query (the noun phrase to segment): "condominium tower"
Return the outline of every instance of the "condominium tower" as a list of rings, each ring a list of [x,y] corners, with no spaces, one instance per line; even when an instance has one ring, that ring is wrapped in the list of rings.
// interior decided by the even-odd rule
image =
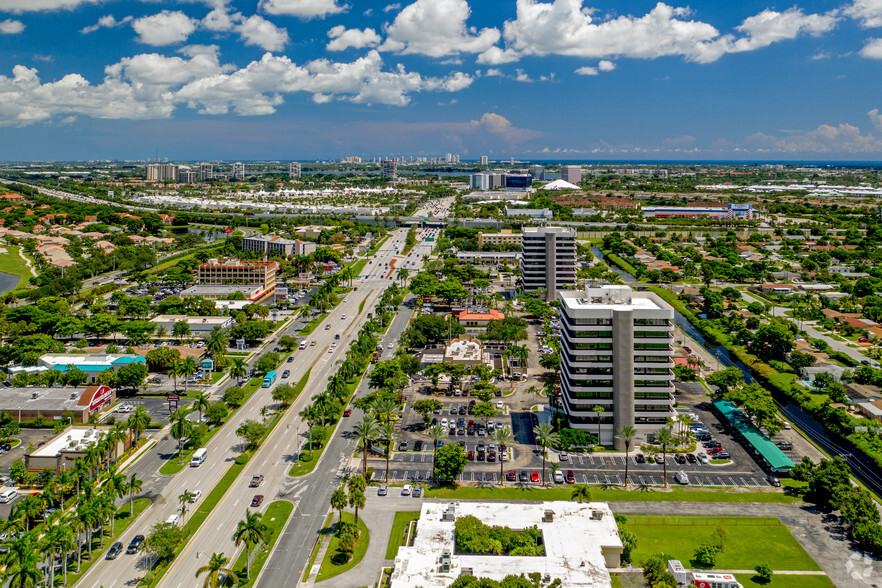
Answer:
[[[294,178],[301,178],[301,164],[297,162],[291,162],[288,166],[288,177],[293,179]]]
[[[674,398],[672,348],[674,310],[653,293],[632,291],[631,287],[614,285],[558,292],[561,320],[561,398],[572,428],[600,434],[600,443],[624,450],[624,441],[617,436],[622,425],[634,426],[641,439],[650,440],[673,414]],[[599,416],[593,409],[598,406],[604,408]]]
[[[179,166],[168,164],[147,164],[147,181],[154,182],[170,181],[177,182],[179,173]]]
[[[240,162],[235,162],[232,167],[232,174],[235,179],[240,179],[240,180],[245,178],[245,165]]]
[[[210,163],[202,163],[200,166],[200,180],[209,180],[213,178],[213,165]]]
[[[576,273],[576,231],[570,228],[556,227],[524,227],[522,231],[522,257],[520,265],[523,289],[529,292],[541,288],[545,288],[547,301],[555,301],[557,290],[568,284],[574,284]]]

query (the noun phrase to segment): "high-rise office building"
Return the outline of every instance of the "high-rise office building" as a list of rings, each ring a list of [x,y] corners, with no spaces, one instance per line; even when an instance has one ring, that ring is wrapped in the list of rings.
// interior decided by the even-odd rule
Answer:
[[[557,290],[568,284],[574,284],[576,273],[576,231],[570,228],[556,227],[523,227],[522,232],[522,257],[520,265],[523,290],[532,291],[543,287],[546,291],[546,300],[550,302],[557,298]]]
[[[288,166],[288,174],[289,178],[301,178],[301,164],[297,162],[291,162]]]
[[[240,162],[235,162],[232,167],[232,174],[234,178],[241,180],[245,178],[245,165]]]
[[[480,173],[476,174],[470,174],[470,188],[478,190],[485,191],[490,189],[490,176],[487,174]]]
[[[561,397],[571,427],[596,434],[599,430],[601,443],[624,451],[624,442],[615,435],[624,424],[635,427],[640,438],[652,441],[652,437],[673,414],[674,397],[672,349],[673,325],[673,309],[652,292],[633,292],[629,286],[614,285],[558,292],[561,320]],[[593,411],[596,405],[604,409],[600,415]]]
[[[383,178],[394,179],[397,174],[397,162],[393,160],[385,160],[381,162],[381,177]]]
[[[505,175],[501,173],[494,173],[490,174],[487,174],[489,179],[489,189],[501,188],[505,186]]]
[[[170,181],[178,182],[179,166],[167,164],[147,164],[147,181],[157,182]]]
[[[213,178],[213,165],[209,163],[202,163],[200,166],[200,180],[204,181],[205,180],[209,180]]]
[[[563,165],[561,168],[561,180],[578,185],[581,181],[581,166],[575,165]]]
[[[528,170],[529,174],[539,181],[545,181],[545,168],[541,165],[531,165]]]
[[[488,165],[489,161],[488,156],[480,156],[480,165],[484,166]]]

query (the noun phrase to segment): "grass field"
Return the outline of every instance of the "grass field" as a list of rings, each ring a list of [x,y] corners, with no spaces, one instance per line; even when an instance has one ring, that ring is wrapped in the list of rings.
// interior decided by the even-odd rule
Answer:
[[[386,559],[394,559],[397,555],[399,548],[403,544],[406,531],[410,522],[418,519],[420,515],[420,511],[400,511],[395,513],[393,525],[391,530],[386,553]]]
[[[275,544],[281,531],[284,527],[293,510],[294,505],[287,501],[275,501],[268,506],[266,511],[260,519],[267,525],[268,531],[265,544],[265,549],[260,549],[252,561],[250,572],[251,581],[245,580],[245,561],[246,555],[244,550],[237,559],[233,569],[239,578],[238,587],[242,588],[251,586],[265,563]]]
[[[318,315],[309,322],[299,333],[299,335],[304,336],[310,335],[321,323],[329,314],[325,312]]]
[[[617,489],[605,489],[591,486],[592,500],[609,502],[622,501],[668,501],[713,502],[766,503],[781,503],[788,504],[801,502],[799,497],[791,496],[778,492],[729,492],[721,490],[695,490],[683,488],[674,488],[670,491],[628,491]],[[502,500],[534,500],[538,501],[571,500],[572,487],[556,487],[548,489],[511,487],[500,488],[495,486],[490,488],[468,487],[457,487],[427,488],[426,497],[449,499]]]
[[[745,588],[756,587],[779,588],[832,588],[836,585],[826,576],[816,575],[773,575],[771,582],[766,584],[754,581],[755,576],[748,574],[736,574],[736,578]]]
[[[687,567],[699,567],[692,561],[695,550],[702,544],[710,541],[720,522],[729,534],[723,543],[724,548],[717,557],[715,569],[752,569],[760,563],[766,563],[774,570],[816,571],[820,569],[787,529],[777,518],[661,516],[629,516],[626,527],[637,536],[637,547],[632,554],[632,560],[638,564],[651,555],[663,552],[674,559],[680,560]]]
[[[19,253],[20,247],[12,245],[2,245],[7,249],[7,253],[0,256],[0,272],[14,275],[20,278],[14,289],[25,285],[26,281],[25,279],[33,276]]]
[[[350,561],[340,564],[334,563],[338,556],[338,541],[336,536],[332,536],[324,557],[317,577],[315,582],[320,582],[336,576],[353,568],[361,561],[367,550],[369,543],[369,532],[361,517],[358,522],[359,538],[357,542]],[[354,523],[354,514],[343,511],[343,520],[347,522]]]

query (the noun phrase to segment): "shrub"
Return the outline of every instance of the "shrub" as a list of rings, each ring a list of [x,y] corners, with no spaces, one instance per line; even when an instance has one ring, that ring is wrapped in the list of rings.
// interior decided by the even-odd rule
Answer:
[[[771,567],[767,564],[763,563],[758,565],[754,568],[757,576],[761,583],[765,584],[771,582],[772,576],[772,571]]]
[[[705,543],[696,549],[693,559],[693,561],[698,567],[711,568],[715,566],[719,550],[717,546],[710,543]]]

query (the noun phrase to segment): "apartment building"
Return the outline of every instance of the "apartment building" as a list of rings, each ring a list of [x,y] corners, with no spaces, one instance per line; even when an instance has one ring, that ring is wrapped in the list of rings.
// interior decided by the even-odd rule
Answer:
[[[522,240],[522,235],[519,233],[515,233],[508,229],[504,229],[497,233],[479,233],[477,237],[478,248],[482,250],[485,245],[514,245],[521,246]]]
[[[217,259],[211,259],[198,267],[198,285],[252,285],[261,287],[266,293],[275,289],[276,282],[276,275],[280,265],[274,261],[243,261],[236,259],[221,260]]]
[[[205,180],[209,180],[213,178],[213,165],[210,163],[202,163],[200,166],[200,180],[204,181]]]
[[[256,252],[268,257],[285,256],[289,256],[293,255],[298,256],[307,255],[315,251],[317,244],[310,242],[304,242],[298,239],[288,239],[278,236],[254,236],[250,237],[243,237],[242,242],[242,249]]]
[[[522,255],[520,265],[523,289],[527,291],[533,291],[539,288],[546,288],[546,301],[555,301],[557,290],[568,284],[574,284],[576,276],[576,231],[570,228],[556,227],[523,227],[522,232]]]
[[[177,182],[179,175],[179,166],[167,164],[147,164],[147,181],[152,182],[157,182],[170,181]]]
[[[235,179],[239,179],[241,180],[245,178],[245,165],[240,162],[235,162],[232,167],[232,174]]]
[[[391,179],[395,178],[397,174],[397,162],[393,160],[386,160],[381,162],[381,177]]]
[[[599,428],[601,444],[614,446],[616,450],[625,450],[624,442],[616,436],[622,425],[634,425],[641,439],[650,440],[673,414],[674,397],[672,347],[674,310],[653,293],[633,291],[630,287],[618,285],[558,292],[561,322],[561,398],[572,428],[581,429],[597,434]],[[599,416],[594,410],[595,405],[604,408]]]
[[[297,162],[290,162],[288,166],[288,177],[292,179],[299,178],[301,177],[301,164]]]

